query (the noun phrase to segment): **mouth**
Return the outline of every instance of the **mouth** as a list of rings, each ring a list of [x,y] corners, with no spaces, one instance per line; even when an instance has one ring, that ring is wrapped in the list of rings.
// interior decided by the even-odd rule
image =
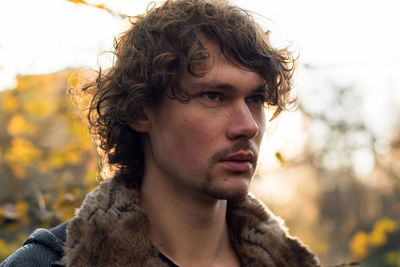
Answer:
[[[254,158],[254,154],[250,151],[240,151],[235,153],[231,154],[226,157],[220,162],[223,166],[226,169],[233,172],[247,172],[251,170],[253,166]]]

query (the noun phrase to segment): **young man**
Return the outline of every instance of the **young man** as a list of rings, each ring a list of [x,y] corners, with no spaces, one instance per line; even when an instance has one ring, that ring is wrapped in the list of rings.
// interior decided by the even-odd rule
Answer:
[[[114,168],[114,175],[88,195],[73,220],[50,231],[39,229],[26,241],[24,246],[4,262],[2,266],[47,266],[51,265],[84,266],[284,266],[291,267],[320,266],[314,255],[296,240],[288,236],[280,222],[268,209],[247,193],[255,169],[260,146],[264,133],[266,120],[264,110],[265,105],[278,107],[276,114],[286,106],[290,89],[293,60],[288,52],[271,47],[265,34],[247,12],[225,2],[209,2],[202,0],[177,0],[167,2],[134,19],[132,28],[124,34],[116,45],[116,62],[113,68],[105,74],[100,73],[98,79],[86,88],[94,92],[89,113],[91,132],[98,138],[107,166]]]

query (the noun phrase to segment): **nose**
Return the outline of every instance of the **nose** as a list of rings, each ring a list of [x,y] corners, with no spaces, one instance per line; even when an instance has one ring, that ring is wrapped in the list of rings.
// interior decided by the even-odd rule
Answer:
[[[243,138],[250,139],[256,136],[259,132],[259,126],[252,113],[245,101],[243,101],[234,106],[233,110],[230,115],[230,122],[228,126],[227,132],[227,136],[230,140],[234,140],[239,138]]]

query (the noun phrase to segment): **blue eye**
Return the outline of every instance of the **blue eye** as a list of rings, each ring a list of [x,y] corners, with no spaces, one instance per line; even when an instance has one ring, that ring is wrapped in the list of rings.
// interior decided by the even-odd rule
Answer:
[[[207,98],[205,99],[213,101],[217,101],[221,100],[221,94],[217,92],[204,92],[206,93],[202,93],[202,97]]]

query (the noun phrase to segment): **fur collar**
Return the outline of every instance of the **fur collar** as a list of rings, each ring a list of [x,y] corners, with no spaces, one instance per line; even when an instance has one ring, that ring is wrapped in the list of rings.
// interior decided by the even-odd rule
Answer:
[[[112,179],[103,183],[87,196],[78,212],[67,228],[67,237],[64,246],[65,255],[62,261],[68,266],[148,266],[153,267],[168,266],[159,257],[159,252],[147,237],[148,227],[148,220],[145,214],[138,205],[139,201],[139,192],[115,179]],[[297,240],[288,236],[280,220],[276,217],[262,204],[249,195],[244,201],[236,205],[229,204],[227,215],[231,239],[234,247],[241,260],[243,266],[294,267],[315,267],[320,266],[314,255],[310,252]]]

